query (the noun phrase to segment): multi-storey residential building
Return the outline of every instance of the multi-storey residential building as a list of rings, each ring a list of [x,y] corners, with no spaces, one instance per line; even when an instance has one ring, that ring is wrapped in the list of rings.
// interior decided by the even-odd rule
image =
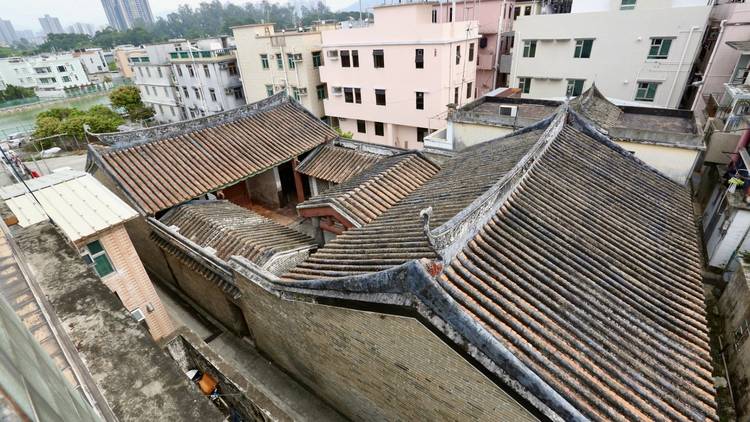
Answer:
[[[96,32],[96,29],[93,24],[77,22],[68,27],[68,33],[83,34],[91,36],[94,36]]]
[[[129,55],[129,64],[132,68],[134,84],[140,89],[142,100],[147,106],[152,107],[155,112],[155,119],[161,122],[176,122],[182,120],[184,116],[176,89],[175,80],[170,62],[170,53],[176,50],[183,50],[188,48],[188,42],[183,39],[176,39],[169,42],[144,46],[142,52],[134,52]]]
[[[515,0],[491,0],[480,2],[444,3],[434,4],[432,18],[434,22],[469,21],[478,21],[480,38],[478,42],[476,86],[477,96],[481,96],[499,86],[507,86],[510,68],[508,60],[501,62],[503,55],[508,55],[512,41],[512,19]]]
[[[0,19],[0,43],[4,43],[8,45],[13,43],[18,40],[18,35],[14,28],[12,24],[9,20]]]
[[[89,48],[91,49],[80,50],[73,53],[73,56],[79,58],[87,74],[92,75],[109,71],[109,70],[102,48]]]
[[[153,15],[148,0],[101,0],[106,15],[110,26],[117,30],[123,31],[138,25],[144,25],[153,23]]]
[[[545,0],[526,5],[514,23],[515,41],[511,73],[512,83],[521,89],[525,97],[548,98],[559,98],[578,95],[594,82],[604,92],[618,101],[676,108],[680,102],[691,72],[693,62],[700,48],[711,6],[704,0],[639,0]]]
[[[321,83],[318,69],[323,63],[321,31],[322,27],[318,25],[303,31],[275,32],[273,24],[258,24],[232,27],[237,46],[237,58],[246,98],[248,102],[256,101],[283,90],[296,99],[318,117],[324,117],[323,102],[327,95],[327,87]]]
[[[27,60],[27,58],[19,57],[10,57],[8,58],[0,59],[0,80],[2,80],[5,85],[11,85],[29,88],[36,88],[37,82],[33,68]]]
[[[0,60],[0,77],[6,85],[14,85],[35,89],[37,95],[41,97],[61,97],[66,95],[66,89],[87,86],[91,84],[86,72],[80,60],[69,53],[60,55],[45,55],[26,57],[13,57]]]
[[[193,118],[212,114],[232,109],[245,104],[245,97],[235,54],[235,48],[230,46],[228,38],[197,40],[194,45],[188,44],[186,48],[170,52],[171,73],[176,87],[184,115]]]
[[[424,137],[432,129],[443,127],[447,103],[461,105],[474,100],[476,91],[476,72],[479,35],[477,21],[441,22],[433,18],[436,12],[432,2],[375,7],[375,25],[364,28],[343,29],[322,32],[324,64],[320,67],[321,81],[328,87],[328,97],[324,102],[325,113],[332,118],[332,123],[353,134],[355,140],[407,148],[420,148]]]
[[[46,14],[38,19],[45,35],[52,33],[65,33],[59,19],[57,17],[53,17],[47,14]]]
[[[134,45],[126,45],[116,46],[113,50],[113,57],[118,70],[123,77],[128,78],[133,78],[133,70],[129,58],[131,55],[145,53],[145,51],[140,47],[132,46]]]

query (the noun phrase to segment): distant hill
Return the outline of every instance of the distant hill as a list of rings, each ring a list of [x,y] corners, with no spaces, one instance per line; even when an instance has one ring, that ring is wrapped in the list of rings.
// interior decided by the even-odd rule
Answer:
[[[363,13],[375,6],[384,4],[384,0],[362,0],[362,11]],[[360,4],[359,1],[355,1],[355,2],[341,9],[342,12],[354,12],[359,11]],[[390,3],[390,1],[387,2]]]

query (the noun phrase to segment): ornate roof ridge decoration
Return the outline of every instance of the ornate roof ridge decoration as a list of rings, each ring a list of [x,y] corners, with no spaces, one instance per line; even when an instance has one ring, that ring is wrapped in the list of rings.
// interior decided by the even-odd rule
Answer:
[[[282,91],[270,97],[237,108],[203,117],[141,129],[123,132],[97,133],[90,132],[88,127],[84,128],[88,136],[94,137],[104,144],[110,146],[110,149],[115,150],[153,142],[163,139],[171,138],[199,130],[209,128],[254,115],[260,112],[287,102],[299,105]]]
[[[448,263],[464,246],[496,213],[521,182],[529,173],[539,157],[543,155],[550,143],[555,140],[566,123],[569,110],[567,102],[561,106],[557,113],[533,125],[505,136],[514,136],[529,131],[546,128],[536,143],[518,163],[483,194],[475,199],[471,204],[442,225],[431,229],[429,222],[433,211],[431,206],[423,209],[420,213],[425,234],[431,246],[442,262]]]

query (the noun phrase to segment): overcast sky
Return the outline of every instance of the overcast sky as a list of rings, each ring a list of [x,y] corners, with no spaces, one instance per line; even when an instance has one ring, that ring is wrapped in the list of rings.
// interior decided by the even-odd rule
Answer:
[[[106,25],[107,21],[100,0],[0,0],[0,18],[10,20],[16,30],[32,29],[36,32],[41,31],[41,27],[39,23],[38,18],[47,14],[58,17],[64,28],[76,22],[91,23],[97,25]],[[194,7],[207,0],[150,0],[150,5],[155,16],[163,16],[177,9],[180,4],[187,4]],[[334,10],[351,4],[353,0],[326,0],[325,2]],[[240,4],[248,3],[248,0],[232,0],[231,3]],[[285,3],[288,1],[284,0],[276,2]]]

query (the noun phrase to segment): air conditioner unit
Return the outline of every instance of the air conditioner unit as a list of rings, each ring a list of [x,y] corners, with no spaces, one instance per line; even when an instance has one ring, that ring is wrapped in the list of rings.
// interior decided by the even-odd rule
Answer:
[[[308,95],[308,91],[307,88],[300,88],[298,89],[299,95],[304,96]]]
[[[343,88],[341,87],[332,87],[331,90],[333,95],[335,96],[339,96],[343,95]]]
[[[275,84],[275,86],[283,88],[287,87],[286,86],[286,80],[282,80],[284,79],[277,81]]]
[[[131,310],[131,315],[136,321],[140,322],[144,320],[145,320],[145,316],[142,311],[138,308],[137,308],[132,311]]]
[[[499,114],[505,116],[516,117],[517,113],[517,106],[500,106],[499,109]]]
[[[228,67],[228,62],[222,62],[220,63],[219,64],[219,68],[223,70],[227,69]]]
[[[224,91],[226,95],[232,95],[233,93],[233,88],[225,88]]]
[[[338,60],[339,56],[339,51],[337,50],[328,50],[326,54],[327,57],[332,60]]]
[[[302,54],[300,53],[296,53],[294,54],[293,55],[293,60],[299,62],[300,62],[304,59],[302,59]]]

